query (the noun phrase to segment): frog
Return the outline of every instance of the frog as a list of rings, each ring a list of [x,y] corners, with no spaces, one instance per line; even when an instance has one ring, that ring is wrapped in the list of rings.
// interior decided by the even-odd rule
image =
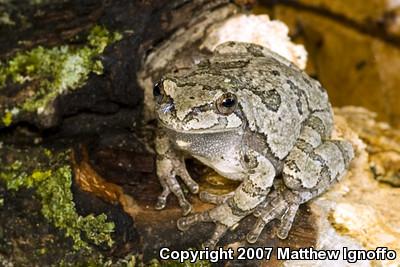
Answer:
[[[214,248],[227,231],[235,229],[246,216],[253,215],[257,218],[253,226],[246,235],[247,242],[255,243],[267,224],[275,219],[280,220],[276,235],[282,239],[286,239],[293,224],[299,206],[322,194],[345,175],[354,156],[353,146],[346,140],[332,138],[333,123],[333,113],[327,92],[319,83],[286,59],[265,47],[256,44],[231,41],[218,45],[211,55],[191,67],[175,70],[164,75],[154,86],[153,93],[155,99],[158,128],[155,144],[157,173],[162,189],[155,208],[159,210],[165,208],[169,195],[175,195],[184,215],[177,220],[177,229],[184,231],[199,223],[210,222],[215,224],[212,235],[203,243],[203,247]],[[212,194],[206,191],[199,192],[199,184],[190,176],[184,161],[189,157],[193,157],[225,178],[238,181],[239,185],[235,190],[223,195]],[[215,205],[207,211],[192,213],[192,207],[184,193],[186,188],[193,194],[198,194],[201,200]]]

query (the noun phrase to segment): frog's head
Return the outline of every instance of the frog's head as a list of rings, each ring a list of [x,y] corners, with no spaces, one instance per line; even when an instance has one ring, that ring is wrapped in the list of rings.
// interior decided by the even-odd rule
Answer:
[[[290,66],[289,62],[264,47],[253,44],[234,42],[227,42],[218,46],[211,57],[202,61],[191,69],[180,69],[173,73],[165,75],[163,79],[154,86],[154,94],[156,102],[156,111],[159,121],[167,128],[180,132],[209,132],[232,131],[246,127],[246,115],[254,117],[254,112],[258,112],[258,107],[254,106],[253,99],[258,98],[247,91],[254,91],[263,90],[275,79],[263,73],[268,71],[268,66]]]
[[[243,128],[244,121],[239,106],[239,99],[234,90],[229,90],[229,82],[221,76],[216,75],[200,74],[192,72],[188,72],[184,74],[180,73],[171,75],[166,77],[155,85],[153,92],[156,102],[156,112],[159,120],[164,127],[178,132],[199,133],[207,133],[233,131]]]

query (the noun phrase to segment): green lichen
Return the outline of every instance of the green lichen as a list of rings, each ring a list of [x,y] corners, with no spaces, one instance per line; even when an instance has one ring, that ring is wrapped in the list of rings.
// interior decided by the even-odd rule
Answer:
[[[121,39],[122,35],[116,32],[111,34],[106,28],[99,26],[94,26],[87,37],[87,44],[82,46],[70,46],[66,45],[50,48],[46,48],[39,46],[29,51],[18,53],[6,63],[0,63],[0,90],[10,83],[25,84],[34,88],[34,94],[26,99],[20,106],[24,111],[42,113],[55,97],[64,92],[75,89],[83,85],[86,81],[90,73],[102,74],[103,68],[101,61],[94,59],[103,52],[106,46]]]
[[[0,13],[0,25],[7,25],[14,26],[15,24],[15,22],[11,19],[9,14],[8,13],[3,11],[3,12]]]
[[[10,164],[6,164],[0,160],[0,180],[5,182],[7,189],[12,190],[18,190],[21,188],[34,188],[36,193],[40,197],[42,206],[41,211],[45,218],[57,227],[65,231],[66,236],[72,238],[74,245],[74,249],[90,249],[89,245],[81,238],[83,237],[97,245],[104,244],[110,246],[114,243],[110,235],[114,230],[114,223],[108,222],[106,215],[102,214],[97,216],[91,215],[84,217],[77,214],[71,190],[72,178],[72,172],[70,166],[65,164],[66,153],[60,153],[55,155],[47,149],[42,152],[44,158],[48,158],[51,163],[49,166],[42,166],[43,164],[37,163],[35,170],[29,170],[27,163],[22,160],[15,160]]]
[[[7,128],[10,124],[11,126],[12,120],[12,113],[8,111],[7,111],[3,117],[2,120],[3,123]]]

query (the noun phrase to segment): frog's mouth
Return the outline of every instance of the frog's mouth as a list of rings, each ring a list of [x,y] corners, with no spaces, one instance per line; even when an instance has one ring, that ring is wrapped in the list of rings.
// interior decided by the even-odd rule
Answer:
[[[174,132],[184,134],[206,134],[219,133],[223,133],[237,131],[243,129],[243,125],[236,127],[218,128],[214,126],[207,129],[194,129],[188,130],[176,128],[170,125],[163,122],[162,120],[158,119],[159,125],[163,127],[165,129],[171,132]]]

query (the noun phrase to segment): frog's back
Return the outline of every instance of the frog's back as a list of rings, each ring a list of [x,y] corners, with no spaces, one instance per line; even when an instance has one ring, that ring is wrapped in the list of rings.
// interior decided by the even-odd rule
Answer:
[[[233,43],[233,45],[247,45],[248,53],[239,54],[219,53],[214,58],[212,64],[217,65],[219,60],[225,64],[230,65],[226,62],[232,61],[231,65],[227,67],[222,66],[222,71],[228,80],[232,80],[231,83],[240,99],[239,102],[251,131],[265,136],[268,148],[278,159],[283,159],[290,152],[298,138],[302,127],[307,119],[312,115],[318,113],[329,129],[332,124],[332,113],[327,94],[318,81],[311,78],[288,61],[267,49],[254,45]],[[234,62],[239,62],[236,69]]]

